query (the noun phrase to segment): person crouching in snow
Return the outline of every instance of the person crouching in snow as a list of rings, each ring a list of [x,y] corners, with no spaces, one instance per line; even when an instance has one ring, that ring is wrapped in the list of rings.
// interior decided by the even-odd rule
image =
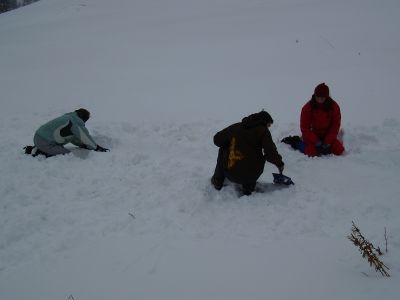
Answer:
[[[338,140],[337,136],[338,136],[341,124],[341,112],[338,103],[330,97],[329,88],[325,83],[320,83],[315,89],[311,99],[303,107],[301,111],[300,123],[300,127],[302,134],[302,138],[295,136],[290,136],[283,139],[282,142],[289,144],[295,149],[299,150],[305,154],[311,157],[330,154],[341,155],[345,150],[342,142]]]
[[[285,166],[281,156],[278,152],[271,135],[269,128],[274,121],[266,111],[262,111],[243,118],[241,122],[231,125],[215,134],[214,139],[214,144],[219,147],[217,162],[214,174],[211,179],[213,186],[218,190],[222,189],[225,177],[231,181],[242,185],[242,190],[244,195],[249,195],[255,190],[256,182],[263,172],[265,161],[275,164],[281,174]]]
[[[71,143],[79,147],[100,152],[105,152],[109,150],[98,145],[96,143],[90,135],[85,126],[85,122],[90,118],[90,113],[85,109],[81,108],[79,109],[65,114],[42,125],[36,132],[34,136],[34,146],[27,146],[24,148],[26,154],[30,154],[34,156],[41,154],[49,157],[57,155],[70,153],[71,151],[63,147],[68,143]]]

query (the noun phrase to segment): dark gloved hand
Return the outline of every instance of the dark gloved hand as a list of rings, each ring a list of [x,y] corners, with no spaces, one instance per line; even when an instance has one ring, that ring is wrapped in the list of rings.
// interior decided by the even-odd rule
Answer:
[[[318,152],[322,155],[332,154],[331,153],[331,146],[328,144],[321,143],[321,144],[316,146]]]
[[[102,146],[97,145],[97,148],[93,151],[102,152],[108,152],[109,150],[109,149],[101,147]]]

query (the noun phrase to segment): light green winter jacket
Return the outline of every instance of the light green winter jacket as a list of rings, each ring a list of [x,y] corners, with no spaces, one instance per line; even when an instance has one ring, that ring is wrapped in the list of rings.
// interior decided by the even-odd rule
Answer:
[[[84,146],[91,150],[95,150],[97,146],[96,142],[93,140],[85,126],[85,124],[81,118],[79,118],[76,112],[70,112],[48,122],[40,127],[36,132],[36,134],[51,144],[64,145],[68,143],[72,143],[78,146]]]

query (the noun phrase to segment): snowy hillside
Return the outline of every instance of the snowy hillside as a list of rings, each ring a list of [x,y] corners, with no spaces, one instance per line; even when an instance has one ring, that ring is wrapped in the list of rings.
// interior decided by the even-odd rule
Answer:
[[[400,5],[399,1],[251,0],[116,0],[42,0],[34,4],[0,15],[0,80],[1,84],[0,137],[0,299],[20,300],[87,299],[312,299],[397,299],[399,294],[400,254],[400,208],[398,192],[400,164],[400,102],[397,96],[400,61],[399,19]],[[295,181],[296,186],[280,189],[271,183],[275,167],[268,163],[258,185],[267,191],[240,198],[231,184],[219,192],[210,187],[209,180],[215,166],[217,151],[211,140],[216,131],[262,108],[270,112],[275,121],[271,131],[286,165],[285,173]],[[326,82],[342,109],[343,140],[347,151],[343,157],[308,158],[279,142],[282,137],[299,133],[299,110],[320,82]],[[22,154],[21,147],[32,142],[34,131],[47,120],[80,107],[88,108],[93,116],[86,125],[98,143],[112,149],[106,154],[73,148],[73,154],[48,159],[28,157]],[[370,267],[347,238],[353,220],[371,242],[385,249],[384,228],[388,234],[388,251],[381,258],[389,268],[390,278],[383,278]]]

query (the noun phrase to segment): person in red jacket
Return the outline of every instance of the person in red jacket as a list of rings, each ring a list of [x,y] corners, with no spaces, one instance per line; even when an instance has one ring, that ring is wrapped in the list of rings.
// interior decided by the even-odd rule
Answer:
[[[341,141],[339,141],[337,137],[341,126],[341,113],[340,108],[336,101],[330,97],[329,88],[325,83],[322,83],[317,86],[311,99],[302,108],[300,120],[300,127],[302,134],[302,139],[304,143],[300,150],[310,157],[329,154],[341,155],[345,150]]]

